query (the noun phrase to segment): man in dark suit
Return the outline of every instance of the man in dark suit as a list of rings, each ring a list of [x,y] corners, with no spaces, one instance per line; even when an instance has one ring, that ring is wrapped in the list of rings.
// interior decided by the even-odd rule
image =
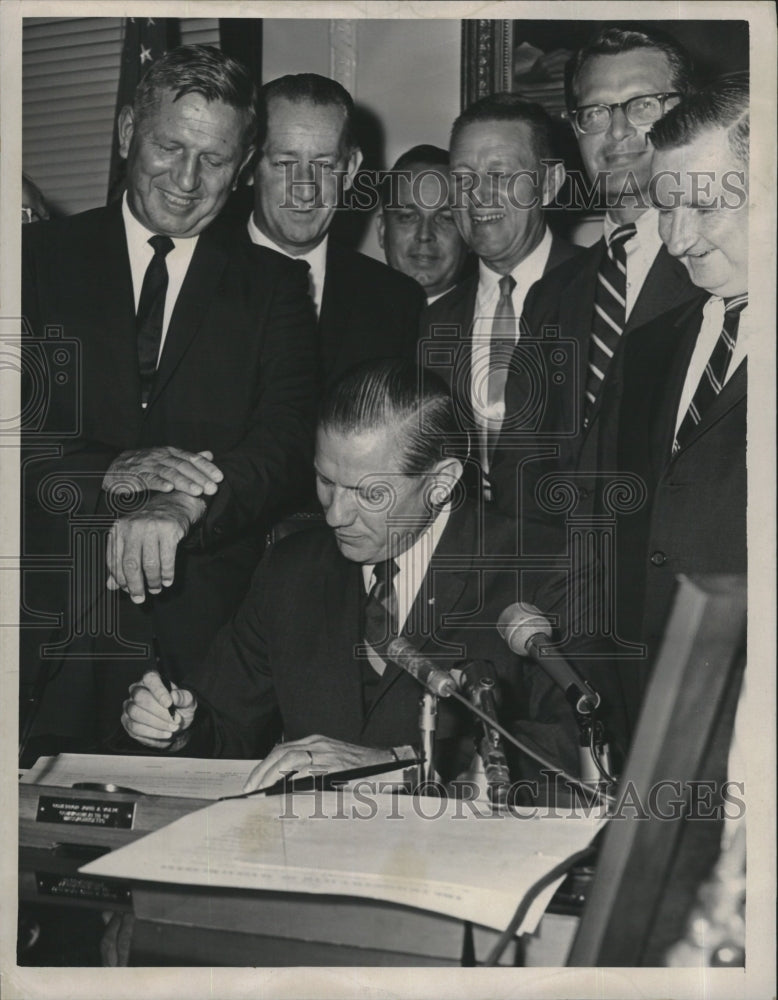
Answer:
[[[319,319],[319,365],[323,386],[328,386],[353,365],[375,359],[413,356],[419,315],[424,303],[423,291],[416,282],[373,259],[336,242],[328,234],[338,207],[343,207],[344,192],[350,188],[363,157],[354,134],[354,106],[351,96],[339,83],[314,73],[281,76],[261,88],[259,103],[258,156],[253,178],[255,198],[248,231],[252,241],[309,264],[310,291]]]
[[[602,239],[537,283],[525,299],[523,321],[525,348],[534,343],[545,363],[534,380],[516,356],[506,386],[506,420],[494,459],[493,482],[496,502],[505,513],[522,519],[527,546],[539,552],[554,544],[545,529],[549,511],[540,508],[535,486],[545,473],[573,473],[578,499],[575,516],[591,513],[597,458],[594,425],[599,411],[602,384],[619,341],[635,328],[696,295],[684,268],[666,252],[658,235],[656,210],[649,205],[651,149],[646,138],[649,127],[688,90],[692,83],[690,58],[678,43],[659,32],[611,27],[602,30],[574,56],[567,78],[568,117],[575,132],[592,189],[578,183],[572,186],[573,196],[582,195],[590,207],[598,201],[607,211]],[[547,361],[548,353],[558,348],[565,354],[562,364]],[[539,396],[539,407],[528,407],[527,400]],[[549,336],[561,344],[543,343]],[[551,377],[563,380],[550,385]]]
[[[504,413],[507,366],[519,332],[517,320],[530,287],[544,274],[580,251],[547,230],[543,208],[553,200],[566,177],[562,163],[552,160],[551,121],[541,107],[504,93],[481,99],[463,112],[453,124],[450,145],[453,217],[464,240],[479,261],[478,271],[428,307],[421,318],[421,363],[447,377],[458,408],[461,429],[473,438],[472,456],[480,467],[480,475],[468,467],[468,487],[490,496],[491,460]]]
[[[455,224],[448,196],[449,153],[445,150],[428,144],[413,146],[397,159],[382,189],[381,209],[377,218],[378,239],[390,266],[415,279],[424,288],[428,305],[440,298],[454,287],[462,278],[465,267],[473,260]]]
[[[129,734],[145,745],[200,755],[251,757],[267,753],[278,733],[278,713],[286,742],[275,747],[252,777],[251,788],[271,781],[285,770],[337,769],[410,756],[417,742],[420,684],[387,657],[386,637],[401,634],[445,672],[469,659],[491,660],[505,693],[505,710],[534,725],[533,735],[569,767],[576,767],[575,724],[563,695],[542,672],[514,657],[494,626],[501,611],[522,593],[547,607],[565,605],[560,578],[538,581],[537,596],[507,557],[515,548],[515,529],[508,519],[482,512],[456,494],[462,465],[449,448],[458,428],[446,384],[432,376],[421,387],[413,364],[393,362],[356,369],[337,385],[323,407],[317,437],[316,459],[317,489],[328,524],[287,537],[274,547],[259,568],[251,590],[233,622],[220,633],[189,688],[167,692],[153,672],[132,688],[121,721]],[[454,776],[472,754],[470,720],[453,699],[440,699],[437,767],[445,778]]]
[[[23,441],[24,557],[45,571],[27,574],[23,601],[34,615],[60,616],[64,628],[47,652],[53,666],[63,654],[66,668],[51,680],[39,726],[90,738],[83,716],[94,717],[92,673],[96,669],[100,723],[115,714],[127,683],[157,659],[172,676],[183,680],[195,658],[238,605],[258,559],[269,518],[301,489],[312,446],[315,384],[314,325],[303,269],[224,230],[217,217],[251,151],[255,130],[253,85],[243,68],[214,48],[178,48],[156,62],[119,118],[120,149],[128,161],[127,192],[122,202],[43,226],[25,227],[23,306],[32,335],[28,342],[30,400],[39,389],[37,361],[49,350],[53,373]],[[23,682],[36,667],[34,648],[23,666]],[[107,576],[104,534],[109,527]]]
[[[746,361],[755,326],[748,312],[748,184],[749,94],[747,78],[734,75],[691,96],[653,127],[650,136],[655,148],[653,169],[662,180],[652,193],[659,210],[659,231],[669,253],[685,267],[698,292],[696,298],[633,332],[617,360],[602,403],[602,450],[608,467],[641,477],[647,500],[638,512],[620,519],[617,554],[619,626],[623,634],[646,645],[646,658],[624,670],[633,717],[637,714],[650,667],[658,649],[679,574],[746,574],[747,565],[746,530]]]

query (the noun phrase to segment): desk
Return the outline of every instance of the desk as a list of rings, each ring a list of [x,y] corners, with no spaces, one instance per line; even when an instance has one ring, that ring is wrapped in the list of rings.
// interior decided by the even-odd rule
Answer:
[[[303,965],[426,966],[455,966],[481,963],[499,936],[494,929],[476,926],[455,918],[393,903],[355,897],[225,889],[89,878],[76,870],[88,860],[130,842],[198,808],[211,804],[209,800],[80,791],[44,785],[21,785],[20,790],[20,900],[26,903],[56,904],[133,913],[136,918],[131,956],[132,965],[263,966]],[[577,923],[575,916],[558,914],[545,917],[540,934],[530,938],[526,956],[519,941],[507,949],[502,964],[561,964]],[[90,822],[55,822],[54,808],[64,809],[71,801],[102,809],[108,800],[114,812],[132,811],[131,827],[101,827]]]

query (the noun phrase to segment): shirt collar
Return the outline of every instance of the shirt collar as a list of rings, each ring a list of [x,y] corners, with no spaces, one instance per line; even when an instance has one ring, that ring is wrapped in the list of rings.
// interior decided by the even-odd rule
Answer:
[[[626,243],[627,254],[639,245],[649,252],[653,249],[654,253],[658,252],[662,242],[658,230],[658,210],[650,206],[646,211],[641,214],[634,222],[636,233],[634,237]],[[606,242],[610,240],[613,233],[623,225],[612,218],[610,214],[606,214],[604,222],[603,231]]]
[[[156,234],[147,228],[137,219],[129,208],[127,191],[122,195],[122,215],[124,223],[128,248],[131,256],[139,252],[153,253],[152,249],[148,244],[148,240]],[[175,251],[182,247],[193,253],[199,234],[192,237],[172,237]]]
[[[413,578],[421,581],[426,573],[428,567],[429,559],[435,551],[448,522],[451,511],[450,501],[440,511],[433,521],[429,523],[416,539],[413,545],[394,558],[398,568],[398,576],[407,575],[413,565],[418,569]],[[362,567],[365,590],[369,592],[373,582],[374,564],[363,564]]]
[[[292,255],[263,233],[255,223],[253,213],[249,216],[248,231],[252,243],[268,248],[296,260],[303,260],[308,263],[312,271],[323,273],[326,266],[326,257],[328,241],[328,233],[316,247],[304,253],[297,255]]]
[[[552,236],[547,226],[542,239],[532,252],[520,261],[510,273],[516,281],[516,287],[523,290],[523,295],[543,275],[550,253],[552,242]],[[479,259],[479,289],[482,295],[490,295],[496,292],[500,280],[502,276],[487,266],[483,261]]]

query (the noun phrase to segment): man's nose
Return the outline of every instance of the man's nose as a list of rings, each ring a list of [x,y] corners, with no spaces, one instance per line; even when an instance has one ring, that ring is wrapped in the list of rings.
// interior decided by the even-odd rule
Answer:
[[[418,242],[425,243],[433,241],[436,237],[433,218],[429,216],[423,215],[417,220],[415,235]]]
[[[293,201],[299,205],[301,203],[307,206],[312,202],[316,201],[319,195],[321,179],[321,167],[310,162],[306,163],[302,161],[295,165],[293,193]]]
[[[325,520],[330,527],[335,528],[351,525],[356,518],[356,506],[353,491],[341,489],[337,487],[333,491],[331,501],[325,511]]]
[[[612,109],[609,131],[612,137],[618,141],[625,137],[635,133],[635,127],[629,123],[625,113],[625,109],[621,107]]]
[[[660,235],[670,254],[675,257],[683,256],[696,242],[697,234],[692,215],[686,208],[680,207],[669,212],[667,216],[660,218]]]
[[[173,172],[173,178],[178,187],[181,191],[188,192],[196,190],[200,183],[200,166],[199,159],[196,153],[185,154],[178,162]]]

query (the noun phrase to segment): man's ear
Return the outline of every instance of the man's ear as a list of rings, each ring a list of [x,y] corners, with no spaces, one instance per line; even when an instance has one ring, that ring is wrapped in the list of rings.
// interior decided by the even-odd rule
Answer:
[[[543,191],[543,207],[547,206],[554,200],[566,178],[566,169],[561,161],[546,162]]]
[[[134,113],[131,105],[125,105],[120,111],[117,119],[118,147],[120,156],[125,159],[127,158],[131,141],[135,130]]]
[[[363,160],[363,152],[356,146],[351,152],[348,158],[346,168],[346,172],[343,186],[344,190],[348,189],[352,184],[354,176],[358,170]]]
[[[432,470],[434,484],[430,492],[430,499],[433,506],[442,506],[448,501],[463,473],[463,467],[461,461],[457,457],[451,456],[440,460]]]
[[[251,162],[255,152],[255,147],[252,143],[248,148],[235,175],[232,187],[233,191],[237,189],[241,176]],[[247,171],[244,183],[253,185],[253,171]]]
[[[384,241],[385,233],[385,222],[382,211],[379,211],[376,222],[378,243],[381,249],[385,249]]]

